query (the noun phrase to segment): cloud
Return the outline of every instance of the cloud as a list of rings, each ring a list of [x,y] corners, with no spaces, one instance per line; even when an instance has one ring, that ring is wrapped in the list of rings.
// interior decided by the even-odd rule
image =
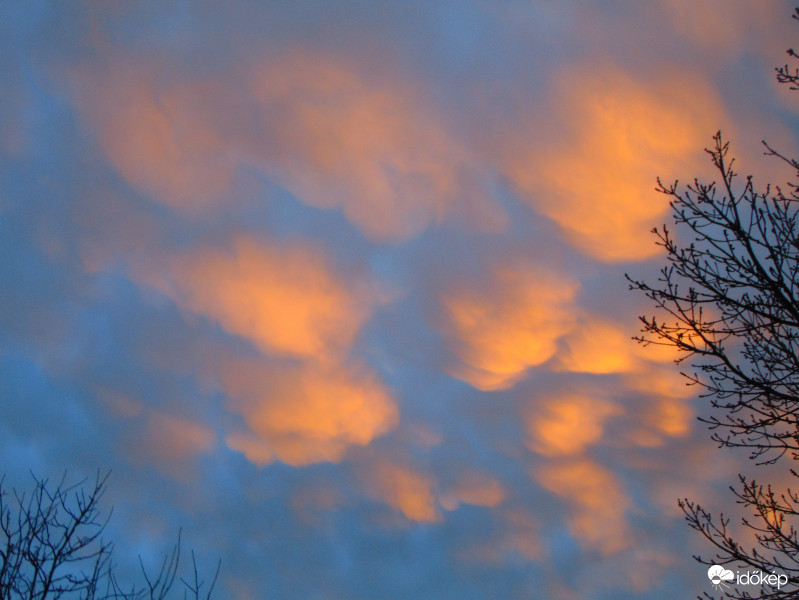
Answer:
[[[380,458],[371,463],[365,471],[364,475],[367,485],[375,496],[394,509],[400,512],[409,520],[419,522],[436,522],[442,518],[437,504],[435,492],[436,482],[433,477],[405,463],[389,458]]]
[[[152,466],[165,475],[180,481],[187,481],[190,475],[195,474],[191,462],[200,455],[211,453],[216,444],[217,434],[211,427],[190,416],[170,414],[156,408],[149,407],[121,392],[100,387],[96,392],[102,404],[115,418],[123,421],[124,427],[118,442],[121,452],[134,464]]]
[[[631,336],[615,323],[604,320],[583,316],[573,330],[564,339],[564,350],[559,353],[560,366],[569,371],[599,374],[604,374],[628,371],[637,366],[636,344],[631,340]]]
[[[599,464],[586,459],[575,459],[563,461],[551,461],[544,464],[535,472],[535,479],[546,489],[560,496],[571,509],[568,520],[571,531],[582,545],[606,555],[618,553],[628,546],[631,542],[625,514],[630,504],[629,498],[613,472]]]
[[[467,195],[458,180],[467,158],[462,146],[443,128],[444,119],[409,85],[360,72],[357,67],[333,56],[296,52],[254,68],[253,92],[266,116],[270,139],[270,146],[259,148],[275,163],[271,169],[278,179],[304,202],[325,209],[340,207],[349,220],[374,241],[395,241],[412,236],[431,224],[439,222],[448,214],[459,195]]]
[[[625,419],[630,422],[625,435],[636,444],[649,447],[663,445],[665,437],[685,437],[690,431],[694,416],[694,410],[686,400],[696,394],[696,388],[687,385],[688,381],[670,364],[681,355],[671,346],[652,344],[645,346],[636,343],[620,324],[584,314],[580,316],[578,325],[566,336],[556,361],[557,368],[575,372],[609,376],[617,373],[620,377],[613,381],[605,381],[604,385],[626,396],[632,394],[647,401],[631,402]],[[533,434],[531,449],[547,454],[573,447],[575,452],[600,439],[602,432],[602,423],[608,415],[619,414],[620,408],[601,400],[570,398],[562,402],[545,403],[550,414],[535,412],[530,430]],[[565,431],[575,432],[570,436],[560,434]]]
[[[439,297],[442,309],[437,325],[450,349],[458,359],[447,367],[452,375],[467,382],[475,388],[486,391],[510,388],[523,376],[529,367],[542,364],[555,354],[557,340],[573,326],[575,319],[572,308],[572,302],[578,286],[575,282],[542,268],[527,266],[498,266],[483,280],[474,280],[446,287]]]
[[[73,91],[84,119],[92,125],[111,164],[128,183],[154,200],[187,214],[220,214],[224,209],[254,200],[252,190],[235,193],[247,170],[260,172],[293,193],[302,203],[325,210],[340,209],[349,221],[373,241],[396,242],[410,237],[454,214],[465,215],[478,228],[501,226],[504,216],[473,192],[475,179],[468,176],[466,146],[446,130],[445,119],[407,78],[376,76],[353,61],[323,53],[295,50],[273,53],[267,60],[251,60],[222,76],[180,71],[173,63],[144,59],[116,58],[91,68],[84,66],[74,71]]]
[[[151,282],[168,294],[182,306],[216,321],[227,331],[248,339],[263,352],[277,355],[310,358],[323,362],[333,361],[346,354],[357,332],[369,316],[377,294],[365,284],[353,279],[347,280],[330,266],[321,252],[309,245],[284,247],[258,242],[245,236],[239,236],[232,243],[230,249],[200,248],[172,260],[165,276],[158,273],[149,276]]]
[[[722,19],[712,5],[704,4],[689,7],[679,0],[661,0],[658,7],[668,21],[674,32],[684,37],[684,39],[700,48],[703,55],[713,57],[715,66],[721,61],[730,62],[739,58],[740,53],[747,50],[760,53],[768,61],[776,60],[780,53],[785,51],[785,45],[778,35],[786,24],[785,14],[790,14],[792,6],[788,5],[777,10],[752,11],[748,2],[737,0],[726,3]],[[745,40],[757,38],[759,43],[748,48]]]
[[[93,127],[110,162],[128,183],[154,200],[193,215],[221,203],[226,203],[236,163],[227,149],[228,141],[212,111],[203,99],[216,94],[215,87],[193,85],[184,75],[173,81],[163,77],[165,63],[157,64],[125,58],[118,58],[103,66],[83,66],[75,70],[72,85],[81,114]]]
[[[692,175],[706,162],[702,149],[706,145],[709,135],[724,124],[723,104],[708,83],[690,71],[671,71],[659,74],[657,81],[644,82],[614,66],[594,64],[565,67],[556,79],[552,92],[552,108],[560,128],[555,139],[543,147],[533,146],[522,147],[506,160],[505,170],[531,206],[557,223],[571,242],[588,255],[606,262],[644,260],[659,253],[648,231],[663,220],[668,210],[667,200],[653,192],[658,175],[668,182],[685,174]]]
[[[244,454],[253,464],[266,465],[278,460],[295,466],[341,461],[351,446],[363,446],[394,428],[398,421],[398,410],[392,394],[369,367],[349,355],[355,338],[369,317],[379,294],[356,273],[343,274],[333,267],[320,250],[309,244],[276,245],[239,235],[224,247],[200,246],[174,256],[132,267],[139,280],[165,293],[190,315],[202,315],[228,332],[252,343],[252,352],[245,356],[222,340],[215,340],[217,358],[200,377],[226,394],[226,408],[243,422],[226,424],[225,440],[228,447]]]
[[[526,510],[517,508],[504,508],[493,513],[492,527],[487,539],[458,548],[457,553],[469,562],[481,565],[501,565],[516,560],[520,556],[527,561],[536,561],[542,558],[542,549],[538,522]]]
[[[625,296],[624,265],[658,253],[647,230],[665,218],[665,199],[652,192],[655,176],[688,179],[706,172],[702,150],[717,127],[735,123],[733,151],[752,169],[744,146],[762,135],[790,150],[790,110],[765,97],[791,21],[789,5],[753,13],[742,1],[727,11],[681,9],[675,2],[639,3],[622,14],[600,2],[553,8],[483,3],[352,4],[232,3],[223,10],[205,0],[177,5],[118,9],[21,3],[0,26],[7,115],[0,115],[4,159],[0,195],[0,285],[3,412],[2,461],[14,472],[114,468],[115,534],[148,552],[184,524],[187,544],[224,560],[221,594],[290,598],[501,597],[687,597],[708,579],[683,559],[692,539],[673,500],[686,495],[720,507],[740,465],[720,457],[694,421],[696,388],[684,387],[666,347],[638,348],[624,320],[645,300]],[[770,30],[783,11],[783,28]]]
[[[392,429],[398,421],[398,410],[388,390],[365,368],[338,365],[330,369],[313,364],[271,366],[262,360],[229,362],[223,366],[221,375],[230,410],[242,416],[248,428],[230,432],[226,439],[228,446],[243,453],[250,461],[260,465],[269,464],[276,459],[297,466],[326,461],[339,462],[350,446],[363,446]]]
[[[216,438],[215,432],[206,426],[185,418],[148,410],[145,427],[140,436],[134,439],[128,438],[128,450],[135,458],[164,468],[173,475],[183,471],[179,463],[200,454],[204,454],[212,451]]]
[[[631,423],[625,435],[639,445],[649,447],[663,446],[667,438],[684,438],[692,432],[696,414],[690,399],[698,394],[697,387],[688,385],[688,380],[670,365],[660,365],[648,363],[645,367],[635,372],[623,375],[622,382],[640,401],[631,405],[630,413]]]
[[[497,480],[487,475],[475,472],[471,472],[461,477],[450,490],[442,494],[439,500],[442,507],[449,511],[456,510],[460,504],[488,507],[495,507],[501,504],[507,496],[507,492]]]
[[[343,494],[340,486],[328,481],[302,482],[291,494],[290,501],[291,507],[298,520],[304,524],[317,525],[325,513],[335,509],[342,501]]]
[[[531,449],[545,456],[566,456],[582,454],[587,446],[600,441],[602,437],[604,423],[609,417],[623,413],[621,407],[601,398],[572,394],[565,394],[537,401],[534,407],[528,410],[527,429],[530,439],[527,444]]]

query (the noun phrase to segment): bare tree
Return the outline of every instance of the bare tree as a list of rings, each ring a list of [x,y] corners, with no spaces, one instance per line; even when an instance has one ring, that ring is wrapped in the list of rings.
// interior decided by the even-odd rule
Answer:
[[[799,457],[799,232],[797,228],[798,184],[757,188],[751,176],[742,178],[736,174],[727,143],[718,132],[708,152],[718,180],[707,184],[697,179],[689,186],[659,184],[659,191],[669,196],[675,232],[664,226],[653,230],[666,255],[666,264],[654,284],[629,278],[631,288],[645,293],[658,309],[659,316],[642,317],[642,335],[636,339],[645,344],[665,344],[681,351],[678,363],[691,366],[682,373],[701,390],[700,396],[709,398],[713,411],[704,421],[721,447],[745,447],[756,464],[784,464],[789,478],[799,477],[793,465]],[[725,592],[730,598],[799,598],[799,491],[741,476],[731,490],[747,515],[742,522],[756,540],[746,546],[731,533],[729,516],[712,514],[688,498],[678,502],[691,526],[715,546],[715,557],[696,558],[705,564],[741,564],[767,574],[780,573],[789,576],[786,585],[738,588]],[[799,69],[777,68],[777,80],[799,90]],[[794,173],[799,174],[799,163],[764,143],[766,154],[786,164]],[[799,57],[793,50],[787,51],[794,60]],[[799,20],[799,8],[793,18]]]
[[[5,489],[4,479],[0,479],[0,600],[80,599],[85,600],[166,600],[175,588],[180,560],[180,534],[170,553],[165,556],[156,575],[149,574],[139,558],[143,584],[124,588],[116,578],[112,559],[113,545],[102,537],[111,514],[104,515],[100,507],[108,476],[98,475],[92,484],[82,481],[73,485],[66,485],[66,476],[53,486],[45,479],[34,477],[33,489],[28,493]],[[195,557],[192,551],[192,576],[188,579],[181,578],[184,598],[210,599],[219,571],[219,564],[208,586],[199,578]]]

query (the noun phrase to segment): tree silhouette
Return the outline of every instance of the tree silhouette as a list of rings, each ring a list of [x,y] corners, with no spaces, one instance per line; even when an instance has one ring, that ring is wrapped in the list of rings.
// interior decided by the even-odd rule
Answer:
[[[658,309],[659,317],[641,317],[643,328],[639,341],[646,344],[666,344],[682,351],[677,362],[689,364],[693,370],[682,373],[703,390],[700,396],[709,398],[714,411],[704,421],[713,432],[711,437],[723,447],[747,447],[755,464],[784,464],[791,478],[799,476],[791,462],[799,459],[799,234],[796,227],[799,204],[799,185],[791,183],[757,190],[751,176],[742,179],[734,171],[728,145],[717,132],[712,149],[707,149],[719,180],[707,184],[697,179],[689,186],[665,185],[659,180],[659,191],[669,196],[677,237],[665,226],[653,230],[668,261],[654,285],[628,277],[632,289],[643,291]],[[726,592],[731,598],[799,598],[799,492],[790,487],[774,485],[741,475],[731,490],[747,514],[742,523],[755,537],[754,547],[747,547],[732,533],[728,516],[712,514],[688,498],[678,502],[690,525],[714,545],[716,553],[712,560],[695,557],[705,564],[739,563],[768,574],[775,572],[789,576],[789,583],[777,589],[769,585]],[[785,66],[776,68],[778,81],[799,90],[799,70]],[[781,161],[799,175],[799,163],[763,142],[767,155]],[[793,60],[799,57],[792,49],[787,52]],[[792,17],[799,21],[799,8]]]
[[[180,561],[180,534],[170,553],[165,556],[156,575],[149,574],[139,558],[143,583],[126,588],[116,579],[112,557],[113,545],[102,537],[111,514],[104,515],[100,507],[108,476],[98,475],[90,486],[84,481],[67,486],[65,476],[55,485],[35,476],[32,491],[25,493],[5,489],[4,479],[0,479],[0,600],[80,599],[85,600],[166,600],[180,589],[175,587]],[[195,557],[192,551],[192,573],[189,579],[180,578],[183,590],[182,597],[209,600],[219,572],[219,564],[208,586],[199,579]]]

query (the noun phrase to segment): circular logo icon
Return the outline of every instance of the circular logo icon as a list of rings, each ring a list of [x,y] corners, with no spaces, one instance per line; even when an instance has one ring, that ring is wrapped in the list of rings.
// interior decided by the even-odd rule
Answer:
[[[729,582],[734,579],[734,575],[732,571],[727,569],[720,565],[712,565],[708,570],[708,577],[713,585],[717,588],[725,585],[725,582]]]

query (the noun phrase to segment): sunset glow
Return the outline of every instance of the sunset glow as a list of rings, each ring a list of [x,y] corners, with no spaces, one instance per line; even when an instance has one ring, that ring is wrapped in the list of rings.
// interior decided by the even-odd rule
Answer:
[[[761,138],[796,156],[798,98],[772,79],[798,35],[790,4],[713,1],[324,3],[316,2],[211,3],[5,3],[0,21],[0,156],[0,476],[22,489],[32,472],[52,478],[112,471],[106,501],[114,507],[112,534],[126,570],[162,554],[179,530],[205,566],[223,558],[217,599],[424,599],[671,600],[710,592],[705,571],[691,556],[708,550],[686,525],[675,501],[689,496],[721,513],[734,501],[723,493],[739,468],[697,420],[711,409],[680,373],[692,371],[673,347],[637,344],[641,314],[653,314],[646,298],[629,291],[624,275],[656,281],[664,256],[651,230],[669,221],[669,203],[655,186],[712,177],[705,148],[719,129],[731,142],[737,171],[782,184],[791,174],[762,156]]]

